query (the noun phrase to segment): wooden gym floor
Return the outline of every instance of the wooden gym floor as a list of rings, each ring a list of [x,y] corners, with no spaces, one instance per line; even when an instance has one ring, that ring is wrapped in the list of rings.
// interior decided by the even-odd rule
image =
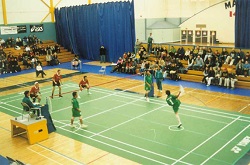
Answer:
[[[50,91],[49,86],[51,86],[50,78],[55,73],[58,68],[53,68],[55,69],[46,70],[47,75],[45,79],[40,78],[36,78],[34,73],[23,74],[13,77],[8,77],[1,80],[0,88],[15,86],[18,86],[18,88],[8,90],[0,91],[1,100],[0,125],[1,142],[0,143],[0,154],[4,156],[9,156],[27,163],[34,164],[127,164],[139,164],[137,162],[148,164],[143,161],[133,159],[129,160],[124,158],[119,154],[113,154],[97,147],[92,146],[70,137],[70,135],[65,135],[60,131],[49,134],[49,139],[38,143],[34,145],[29,145],[26,140],[20,137],[11,138],[10,127],[10,119],[17,114],[13,113],[6,113],[6,109],[3,109],[5,103],[16,101],[18,106],[20,101],[23,97],[22,92],[31,88],[27,83],[36,81],[41,82],[40,85],[41,89],[46,88],[46,94],[42,95],[43,99],[42,103],[44,103],[45,97],[50,95]],[[249,97],[201,90],[193,88],[185,88],[185,94],[180,99],[184,105],[199,106],[207,108],[211,108],[221,110],[232,112],[237,115],[245,114],[247,116],[250,114]],[[73,90],[77,90],[77,85],[83,75],[87,75],[92,87],[95,88],[100,88],[107,91],[124,90],[129,90],[129,92],[133,92],[143,97],[144,91],[143,82],[139,80],[135,80],[130,78],[123,78],[112,76],[103,76],[91,73],[78,74],[74,75],[75,71],[67,69],[61,69],[63,74],[73,74],[63,80],[66,84],[62,87],[65,88],[64,94],[69,96],[65,97],[60,100],[56,98],[52,101],[52,105],[59,104],[62,99],[68,99],[65,101],[70,102],[70,94]],[[163,86],[164,90],[169,89],[174,93],[179,92],[179,86],[173,86],[165,84]],[[155,92],[159,99],[165,99],[165,94]],[[66,83],[75,84],[74,88]],[[70,119],[70,113],[69,115],[64,118]],[[91,99],[95,99],[94,92]],[[182,112],[180,108],[180,115],[182,118]],[[73,88],[66,90],[66,87]],[[249,134],[249,128],[247,127],[247,130]],[[170,116],[174,117],[171,112]],[[97,65],[97,63],[93,63],[93,65]],[[162,104],[166,103],[162,100]],[[84,105],[82,108],[85,109]],[[246,147],[250,148],[249,145]]]

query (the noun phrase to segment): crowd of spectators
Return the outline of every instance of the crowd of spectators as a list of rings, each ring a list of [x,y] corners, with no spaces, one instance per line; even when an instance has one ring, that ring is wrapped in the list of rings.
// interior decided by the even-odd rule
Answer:
[[[42,62],[39,60],[39,56],[44,56],[44,60],[45,58],[47,62],[48,63],[46,64],[51,66],[60,64],[57,53],[60,53],[60,46],[57,44],[44,46],[44,45],[40,39],[34,35],[29,35],[27,38],[26,36],[22,38],[18,37],[15,39],[12,37],[7,37],[9,38],[5,40],[2,38],[0,38],[0,74],[11,73],[13,73],[21,71],[21,68],[19,64],[21,64],[27,68],[27,69],[32,68],[37,68],[35,67],[39,64],[38,63],[42,66]],[[7,48],[12,48],[16,50],[22,50],[22,52],[17,53],[19,54],[13,53],[17,51],[10,51],[6,53],[4,50]]]
[[[249,52],[244,53],[241,49],[232,49],[229,53],[224,47],[221,52],[218,50],[214,50],[210,47],[204,47],[196,46],[192,49],[188,48],[185,50],[182,45],[177,49],[172,45],[169,50],[165,47],[158,45],[154,45],[149,53],[146,50],[142,45],[136,54],[128,52],[126,52],[118,59],[117,64],[111,72],[120,72],[132,74],[139,73],[137,74],[144,75],[144,70],[150,70],[155,71],[159,66],[163,75],[164,79],[167,78],[177,81],[180,79],[179,73],[186,73],[190,70],[195,70],[203,72],[204,78],[200,81],[208,86],[212,84],[234,89],[235,87],[235,82],[237,82],[237,76],[244,76],[246,77],[250,75],[250,57]],[[152,55],[156,58],[153,59],[155,60],[149,59]],[[187,65],[183,65],[183,61],[186,61]]]

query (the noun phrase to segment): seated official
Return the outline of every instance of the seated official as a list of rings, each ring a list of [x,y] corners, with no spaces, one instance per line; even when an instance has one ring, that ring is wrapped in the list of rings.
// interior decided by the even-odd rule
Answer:
[[[25,103],[31,108],[40,108],[40,105],[36,105],[31,102],[30,97],[30,90],[29,92],[28,90],[24,92],[24,96],[25,95],[23,99],[22,100],[23,103]],[[37,112],[37,116],[40,116],[40,112],[39,109],[37,109],[37,111],[34,110],[33,113],[36,114]],[[27,111],[30,109],[23,109]]]

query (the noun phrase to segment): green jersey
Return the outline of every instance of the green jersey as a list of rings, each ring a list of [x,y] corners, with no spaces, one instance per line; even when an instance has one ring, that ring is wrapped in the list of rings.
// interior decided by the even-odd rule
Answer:
[[[75,117],[80,117],[81,116],[81,112],[79,110],[78,112],[79,106],[79,104],[76,98],[72,98],[71,102],[72,104],[72,116]]]
[[[148,43],[152,43],[153,41],[153,39],[150,35],[148,38]]]
[[[155,74],[155,78],[158,79],[163,79],[163,75],[161,70],[157,70]]]
[[[179,99],[175,96],[170,94],[166,99],[166,101],[168,104],[169,105],[173,107],[174,112],[178,112],[179,107],[181,103]]]
[[[146,75],[145,78],[145,90],[147,91],[151,90],[152,79],[152,75],[150,74],[151,75]]]

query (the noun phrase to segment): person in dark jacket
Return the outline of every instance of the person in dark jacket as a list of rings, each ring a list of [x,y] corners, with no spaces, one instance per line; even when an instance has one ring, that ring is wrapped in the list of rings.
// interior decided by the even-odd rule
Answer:
[[[100,63],[103,63],[101,62],[105,63],[106,61],[106,48],[103,46],[101,46],[100,51]]]

